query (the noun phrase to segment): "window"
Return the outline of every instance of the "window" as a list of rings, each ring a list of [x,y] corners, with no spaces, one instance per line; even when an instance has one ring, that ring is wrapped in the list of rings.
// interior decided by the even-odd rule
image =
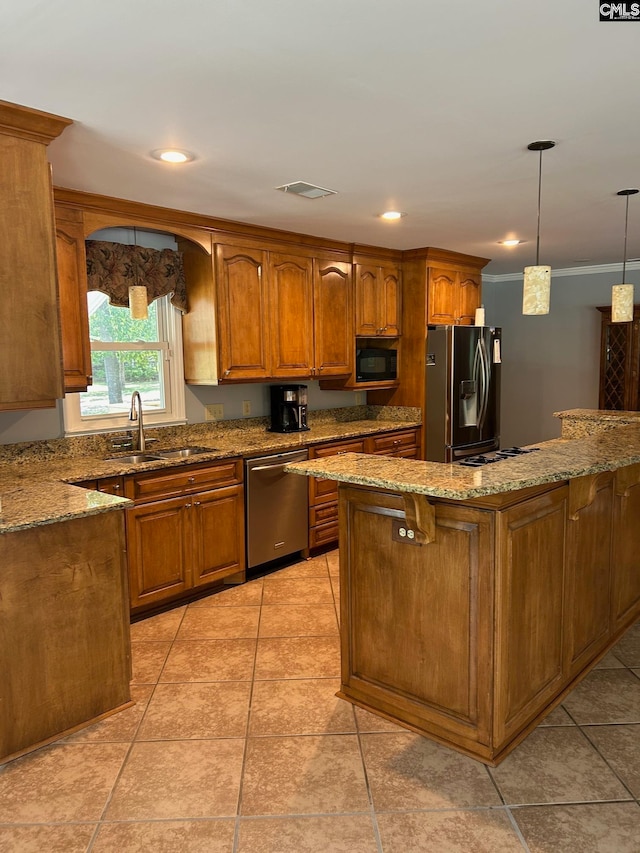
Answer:
[[[180,313],[171,304],[169,295],[153,301],[149,306],[149,317],[145,320],[132,320],[128,309],[111,305],[106,294],[91,290],[87,296],[92,357],[93,383],[86,392],[66,395],[64,402],[64,415],[67,434],[132,428],[128,418],[132,393],[137,390],[141,395],[145,424],[165,424],[185,422],[185,412]]]

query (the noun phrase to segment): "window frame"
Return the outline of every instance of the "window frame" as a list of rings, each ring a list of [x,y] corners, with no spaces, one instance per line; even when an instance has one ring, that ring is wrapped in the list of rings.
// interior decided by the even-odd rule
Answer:
[[[186,424],[186,410],[182,345],[182,331],[181,312],[171,304],[169,295],[157,299],[158,341],[128,342],[91,342],[91,351],[115,351],[157,350],[162,353],[162,368],[165,398],[165,408],[161,410],[144,410],[144,426],[165,426]],[[132,425],[126,412],[103,415],[82,416],[79,392],[65,395],[63,403],[64,430],[66,435],[90,434],[132,429]]]

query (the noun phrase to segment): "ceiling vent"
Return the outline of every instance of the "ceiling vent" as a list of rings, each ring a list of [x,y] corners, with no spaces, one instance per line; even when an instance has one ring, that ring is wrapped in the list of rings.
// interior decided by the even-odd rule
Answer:
[[[312,199],[320,198],[337,193],[337,191],[324,188],[301,181],[289,183],[275,188],[278,190]]]

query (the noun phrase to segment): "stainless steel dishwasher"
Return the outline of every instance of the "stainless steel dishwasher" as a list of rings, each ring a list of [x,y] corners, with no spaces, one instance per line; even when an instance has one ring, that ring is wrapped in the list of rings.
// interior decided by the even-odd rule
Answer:
[[[302,461],[308,459],[308,450],[301,450],[249,459],[245,461],[246,517],[247,545],[247,569],[251,568],[308,548],[308,482],[307,477],[284,472],[284,467],[291,462]]]

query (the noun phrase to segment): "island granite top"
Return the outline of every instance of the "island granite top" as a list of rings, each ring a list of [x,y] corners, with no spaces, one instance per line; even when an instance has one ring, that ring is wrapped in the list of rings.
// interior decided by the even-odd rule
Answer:
[[[575,440],[555,439],[530,446],[539,448],[533,452],[476,468],[458,465],[352,453],[323,459],[292,463],[284,470],[341,482],[457,500],[463,500],[513,491],[615,469],[640,462],[640,424],[630,424]]]

